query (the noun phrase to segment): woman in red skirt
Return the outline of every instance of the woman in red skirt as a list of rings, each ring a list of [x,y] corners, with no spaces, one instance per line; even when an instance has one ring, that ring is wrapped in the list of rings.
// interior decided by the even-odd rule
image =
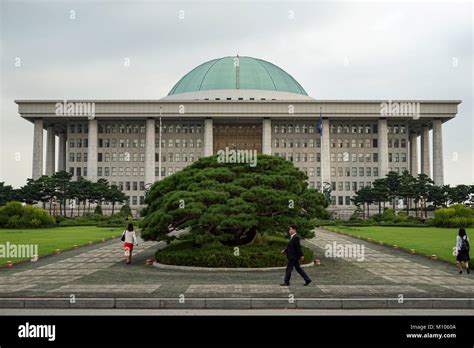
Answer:
[[[136,235],[134,230],[133,229],[133,224],[129,223],[127,228],[123,233],[121,239],[124,243],[123,248],[124,246],[125,254],[127,256],[126,263],[127,265],[131,264],[132,253],[134,245],[138,245]]]

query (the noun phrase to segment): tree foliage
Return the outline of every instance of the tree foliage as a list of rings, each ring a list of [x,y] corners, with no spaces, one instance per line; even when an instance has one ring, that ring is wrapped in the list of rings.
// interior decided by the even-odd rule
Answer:
[[[290,224],[298,224],[299,232],[303,237],[312,235],[310,219],[327,216],[324,208],[329,204],[323,195],[307,186],[305,174],[294,167],[292,163],[278,157],[259,155],[257,165],[251,168],[248,164],[219,164],[216,156],[203,158],[177,173],[153,184],[145,201],[148,206],[143,210],[142,237],[149,240],[158,240],[167,239],[167,234],[174,230],[189,229],[190,233],[185,237],[193,240],[197,245],[218,241],[230,245],[246,244],[252,240],[257,233],[284,234]]]

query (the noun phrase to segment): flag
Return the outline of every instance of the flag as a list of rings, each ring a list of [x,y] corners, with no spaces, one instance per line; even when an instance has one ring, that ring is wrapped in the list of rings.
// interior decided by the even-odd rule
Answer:
[[[316,126],[319,134],[320,134],[321,137],[323,133],[323,125],[322,112],[320,109],[320,114],[319,121],[318,121]]]

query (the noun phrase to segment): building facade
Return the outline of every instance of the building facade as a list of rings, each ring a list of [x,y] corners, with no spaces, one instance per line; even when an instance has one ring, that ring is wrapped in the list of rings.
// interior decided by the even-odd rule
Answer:
[[[310,97],[296,80],[280,68],[263,60],[247,57],[225,57],[204,63],[182,77],[165,98],[154,100],[17,100],[20,116],[34,124],[32,177],[37,178],[43,174],[50,175],[56,171],[67,170],[76,179],[81,176],[94,181],[103,178],[116,185],[127,194],[131,207],[138,211],[143,205],[144,193],[147,186],[159,179],[175,173],[203,156],[210,156],[225,148],[255,150],[260,153],[284,157],[308,175],[308,185],[319,189],[326,183],[332,187],[332,208],[352,209],[350,199],[356,191],[392,170],[400,173],[407,169],[413,174],[426,173],[439,185],[444,184],[442,124],[457,115],[458,100],[411,100],[395,101],[373,100],[318,100]]]

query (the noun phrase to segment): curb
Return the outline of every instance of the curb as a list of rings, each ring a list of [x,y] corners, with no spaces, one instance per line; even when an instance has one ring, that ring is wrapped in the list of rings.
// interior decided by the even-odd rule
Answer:
[[[161,269],[170,270],[192,271],[207,272],[221,272],[219,271],[228,272],[253,272],[266,271],[285,270],[287,266],[277,267],[250,268],[220,268],[202,267],[188,266],[170,265],[162,264],[154,261],[153,266]],[[312,267],[315,264],[312,262],[305,264],[301,265],[302,268]]]
[[[326,298],[296,298],[290,301],[289,297],[281,298],[189,298],[185,299],[171,298],[78,298],[75,303],[70,303],[70,298],[0,298],[0,309],[24,308],[33,309],[474,309],[474,298],[442,298],[438,299],[432,298],[422,299],[412,298],[406,299],[400,304],[396,298],[360,298],[348,299]]]

